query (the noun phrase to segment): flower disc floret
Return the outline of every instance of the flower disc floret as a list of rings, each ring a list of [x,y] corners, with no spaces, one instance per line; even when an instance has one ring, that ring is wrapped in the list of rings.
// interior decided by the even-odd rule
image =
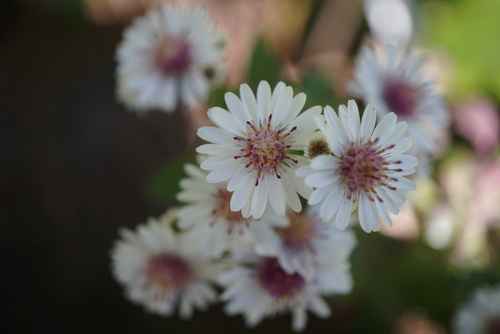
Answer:
[[[163,293],[165,293],[176,289],[183,290],[192,279],[194,274],[188,263],[180,257],[170,254],[159,254],[151,257],[147,265],[146,273],[148,284],[153,285]]]
[[[285,272],[281,267],[276,258],[264,258],[260,264],[257,273],[259,282],[268,293],[275,298],[282,299],[292,299],[305,287],[305,279],[298,273],[290,274]]]

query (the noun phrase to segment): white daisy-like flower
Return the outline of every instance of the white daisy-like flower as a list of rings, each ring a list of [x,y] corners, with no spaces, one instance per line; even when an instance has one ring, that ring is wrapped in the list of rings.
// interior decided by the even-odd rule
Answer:
[[[174,233],[173,227],[176,216],[176,211],[169,211],[158,219],[150,218],[146,224],[139,225],[135,231],[124,229],[120,230],[121,239],[116,242],[111,252],[113,274],[117,281],[123,285],[127,298],[133,302],[143,306],[147,311],[164,316],[171,316],[178,307],[180,318],[190,318],[195,308],[203,310],[217,299],[217,293],[210,283],[220,272],[219,264],[209,261],[206,253],[194,244],[186,241],[186,236]]]
[[[398,120],[406,121],[408,125],[408,134],[414,138],[413,154],[418,155],[422,154],[427,155],[431,154],[435,151],[439,133],[448,127],[449,117],[442,96],[437,90],[434,79],[423,73],[424,58],[413,51],[389,45],[378,53],[375,49],[368,47],[363,48],[356,60],[354,72],[354,80],[350,85],[350,90],[355,96],[363,98],[365,102],[374,103],[381,118],[392,111],[398,116]]]
[[[389,225],[393,225],[388,211],[397,214],[400,206],[406,199],[406,191],[416,188],[413,182],[404,177],[415,172],[417,161],[414,156],[402,154],[413,144],[410,137],[401,138],[407,127],[405,122],[397,122],[397,116],[392,112],[383,117],[376,127],[376,111],[373,105],[368,105],[365,110],[361,122],[358,107],[354,101],[350,100],[347,107],[342,104],[339,108],[339,115],[328,105],[325,110],[326,125],[318,116],[314,119],[327,140],[333,155],[319,155],[312,160],[311,164],[297,171],[298,175],[305,177],[305,183],[315,189],[309,200],[310,206],[321,203],[320,214],[324,222],[335,222],[337,229],[344,230],[350,220],[351,214],[357,207],[361,227],[365,232],[380,231],[380,216]]]
[[[330,273],[329,277],[335,277],[337,291],[350,290],[351,286],[350,276],[348,272],[349,266],[348,259],[356,243],[353,231],[337,231],[333,224],[324,224],[319,215],[319,206],[309,207],[306,212],[298,213],[293,212],[289,214],[290,225],[286,227],[278,228],[267,233],[262,233],[256,236],[255,249],[257,254],[262,256],[275,257],[283,269],[288,273],[298,273],[308,281],[315,277],[319,261],[323,258],[323,254],[328,254],[328,260],[332,263],[331,267],[336,272]]]
[[[216,107],[209,109],[208,116],[218,127],[203,127],[198,130],[198,136],[210,143],[197,147],[197,152],[210,155],[210,157],[201,163],[201,169],[211,171],[206,178],[209,183],[228,181],[227,190],[233,193],[230,204],[231,211],[241,211],[243,217],[260,218],[269,204],[280,217],[285,215],[287,205],[293,210],[299,212],[302,207],[298,194],[307,199],[312,191],[303,181],[295,175],[295,170],[308,161],[300,154],[304,149],[305,141],[317,128],[312,119],[314,115],[320,115],[321,107],[317,106],[300,113],[305,103],[306,97],[302,92],[294,97],[292,88],[280,82],[272,92],[268,82],[262,81],[258,87],[256,97],[247,84],[240,85],[240,99],[234,93],[226,93],[225,98],[229,111]]]
[[[215,24],[209,20],[206,8],[202,7],[181,7],[174,5],[162,4],[145,15],[135,20],[131,26],[125,31],[123,40],[118,47],[116,54],[117,64],[117,98],[130,109],[142,114],[152,109],[158,109],[170,113],[177,109],[179,97],[184,105],[191,106],[194,101],[203,101],[207,99],[211,86],[220,83],[223,77],[221,61],[224,50],[224,38],[216,29]]]
[[[488,286],[486,287],[482,287],[476,290],[472,298],[464,305],[459,309],[454,318],[453,322],[454,334],[495,334],[500,333],[500,286]]]
[[[287,312],[292,313],[292,328],[296,331],[303,330],[307,323],[307,310],[322,318],[330,316],[330,309],[326,302],[320,296],[323,291],[322,281],[318,279],[307,280],[298,273],[288,274],[280,265],[276,258],[268,257],[259,257],[252,253],[246,253],[244,261],[239,259],[238,265],[228,270],[219,277],[219,282],[226,287],[221,298],[226,301],[225,310],[226,314],[242,314],[248,326],[255,326],[264,318]]]
[[[184,168],[189,177],[180,181],[182,190],[177,196],[179,200],[189,204],[181,208],[178,213],[180,227],[184,229],[193,228],[192,234],[196,234],[202,248],[207,250],[210,254],[216,257],[221,255],[224,251],[229,250],[241,243],[243,238],[252,238],[258,235],[272,233],[272,227],[285,227],[289,221],[284,217],[280,217],[268,209],[258,221],[252,217],[244,218],[239,210],[235,212],[230,210],[230,201],[233,194],[226,190],[228,182],[216,183],[208,183],[206,179],[207,173],[188,163]]]

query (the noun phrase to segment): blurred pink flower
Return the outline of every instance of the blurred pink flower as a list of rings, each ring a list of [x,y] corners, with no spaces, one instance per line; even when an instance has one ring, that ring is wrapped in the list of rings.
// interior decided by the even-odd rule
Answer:
[[[488,98],[476,98],[463,103],[456,108],[455,117],[455,127],[457,132],[466,139],[471,142],[476,152],[480,155],[488,155],[494,152],[498,147],[500,140],[500,115],[495,105]]]

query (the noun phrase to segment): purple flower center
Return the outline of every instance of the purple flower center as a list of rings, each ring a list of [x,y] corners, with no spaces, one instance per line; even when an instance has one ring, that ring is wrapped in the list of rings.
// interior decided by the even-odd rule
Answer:
[[[305,285],[305,281],[298,273],[290,274],[286,273],[280,266],[278,262],[275,258],[264,258],[258,269],[258,280],[262,287],[272,296],[279,299],[285,299],[287,300],[292,299],[300,292],[301,292]]]
[[[149,283],[163,293],[169,292],[175,289],[184,289],[188,282],[193,278],[194,274],[190,266],[186,262],[186,261],[176,256],[167,254],[159,254],[151,257],[146,268],[146,275]]]
[[[163,75],[168,77],[181,75],[188,70],[192,63],[189,45],[185,40],[175,40],[168,38],[161,38],[159,41],[154,53],[154,62],[156,67]]]
[[[243,232],[243,228],[247,225],[248,221],[242,216],[241,211],[231,211],[230,206],[230,201],[233,194],[224,189],[220,189],[215,195],[216,199],[216,207],[211,213],[216,217],[225,219],[228,223],[228,233],[231,233],[234,228],[238,228],[239,232]]]
[[[289,136],[296,130],[296,126],[283,135],[283,129],[277,130],[271,128],[271,124],[272,114],[261,129],[257,129],[251,122],[246,122],[249,128],[247,140],[237,137],[233,137],[243,145],[241,151],[244,155],[235,156],[234,159],[244,158],[246,162],[246,167],[257,171],[258,175],[255,185],[257,186],[262,173],[268,173],[276,175],[277,178],[281,178],[278,171],[285,159],[289,160],[293,163],[298,163],[298,161],[289,157],[288,153],[292,142]]]
[[[321,235],[315,220],[307,215],[293,212],[289,215],[290,219],[290,224],[286,228],[278,229],[278,233],[280,234],[281,238],[286,246],[291,249],[300,251],[306,249],[311,249],[313,239],[321,236]]]
[[[498,319],[491,319],[489,323],[486,326],[484,334],[500,334],[500,319],[496,318]]]
[[[412,87],[402,80],[395,79],[391,79],[386,81],[382,94],[383,94],[383,98],[390,110],[397,114],[399,116],[410,117],[414,111],[416,103],[417,93],[414,87]]]
[[[350,200],[354,193],[361,192],[367,194],[371,193],[375,194],[375,187],[384,186],[387,178],[387,167],[388,163],[382,154],[393,145],[385,149],[380,149],[375,147],[378,140],[374,142],[369,142],[355,146],[354,144],[347,151],[342,158],[338,172],[344,181],[348,191],[348,197]]]

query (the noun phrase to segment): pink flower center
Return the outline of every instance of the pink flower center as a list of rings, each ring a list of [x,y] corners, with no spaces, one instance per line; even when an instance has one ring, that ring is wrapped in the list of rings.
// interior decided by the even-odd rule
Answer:
[[[228,233],[231,233],[234,228],[238,229],[241,234],[246,226],[247,226],[248,222],[241,214],[241,211],[233,212],[230,208],[230,202],[232,193],[227,191],[228,190],[221,189],[215,194],[216,200],[216,206],[212,213],[215,217],[224,218],[228,223]]]
[[[174,40],[168,37],[160,38],[154,53],[154,63],[156,67],[163,75],[168,77],[181,75],[188,70],[192,63],[189,45],[186,40]]]
[[[290,224],[287,228],[277,229],[285,245],[289,248],[300,251],[306,249],[312,250],[312,240],[322,236],[315,220],[310,215],[300,214],[294,212],[289,215],[290,219]]]
[[[272,115],[270,115],[268,120],[261,129],[257,129],[252,123],[247,122],[249,129],[248,134],[248,138],[244,140],[238,137],[233,137],[243,145],[241,151],[244,155],[235,156],[234,159],[244,158],[246,162],[246,168],[257,171],[258,175],[255,185],[257,186],[262,173],[274,174],[277,178],[281,178],[279,171],[285,161],[288,160],[295,164],[299,162],[288,155],[292,142],[289,136],[297,129],[294,127],[288,132],[283,135],[283,129],[277,130],[271,128],[271,124]]]
[[[351,199],[353,194],[359,192],[363,192],[367,194],[371,193],[375,194],[375,187],[386,186],[386,180],[389,178],[387,174],[389,170],[386,166],[388,163],[383,155],[386,150],[392,148],[393,145],[383,149],[376,148],[377,139],[375,142],[368,142],[364,144],[357,145],[353,145],[347,151],[342,158],[338,172],[343,179],[348,191],[348,198]],[[402,171],[398,169],[390,171]],[[396,164],[402,162],[391,162]],[[373,199],[370,195],[368,198]]]
[[[194,274],[190,266],[182,259],[176,256],[167,254],[159,254],[151,257],[146,268],[146,274],[149,285],[150,284],[159,290],[162,294],[167,293],[173,290],[180,290],[184,289],[188,282],[193,278]]]
[[[277,260],[273,258],[264,258],[258,269],[258,280],[262,287],[272,296],[276,298],[289,300],[294,298],[299,292],[301,292],[305,285],[305,281],[298,273],[290,274],[286,273],[280,266]]]
[[[487,324],[485,329],[485,334],[500,334],[500,319],[491,319]]]
[[[390,110],[394,112],[399,116],[410,117],[414,111],[416,103],[417,97],[417,93],[416,88],[412,87],[402,80],[395,79],[391,79],[385,82],[383,92],[383,98]]]

